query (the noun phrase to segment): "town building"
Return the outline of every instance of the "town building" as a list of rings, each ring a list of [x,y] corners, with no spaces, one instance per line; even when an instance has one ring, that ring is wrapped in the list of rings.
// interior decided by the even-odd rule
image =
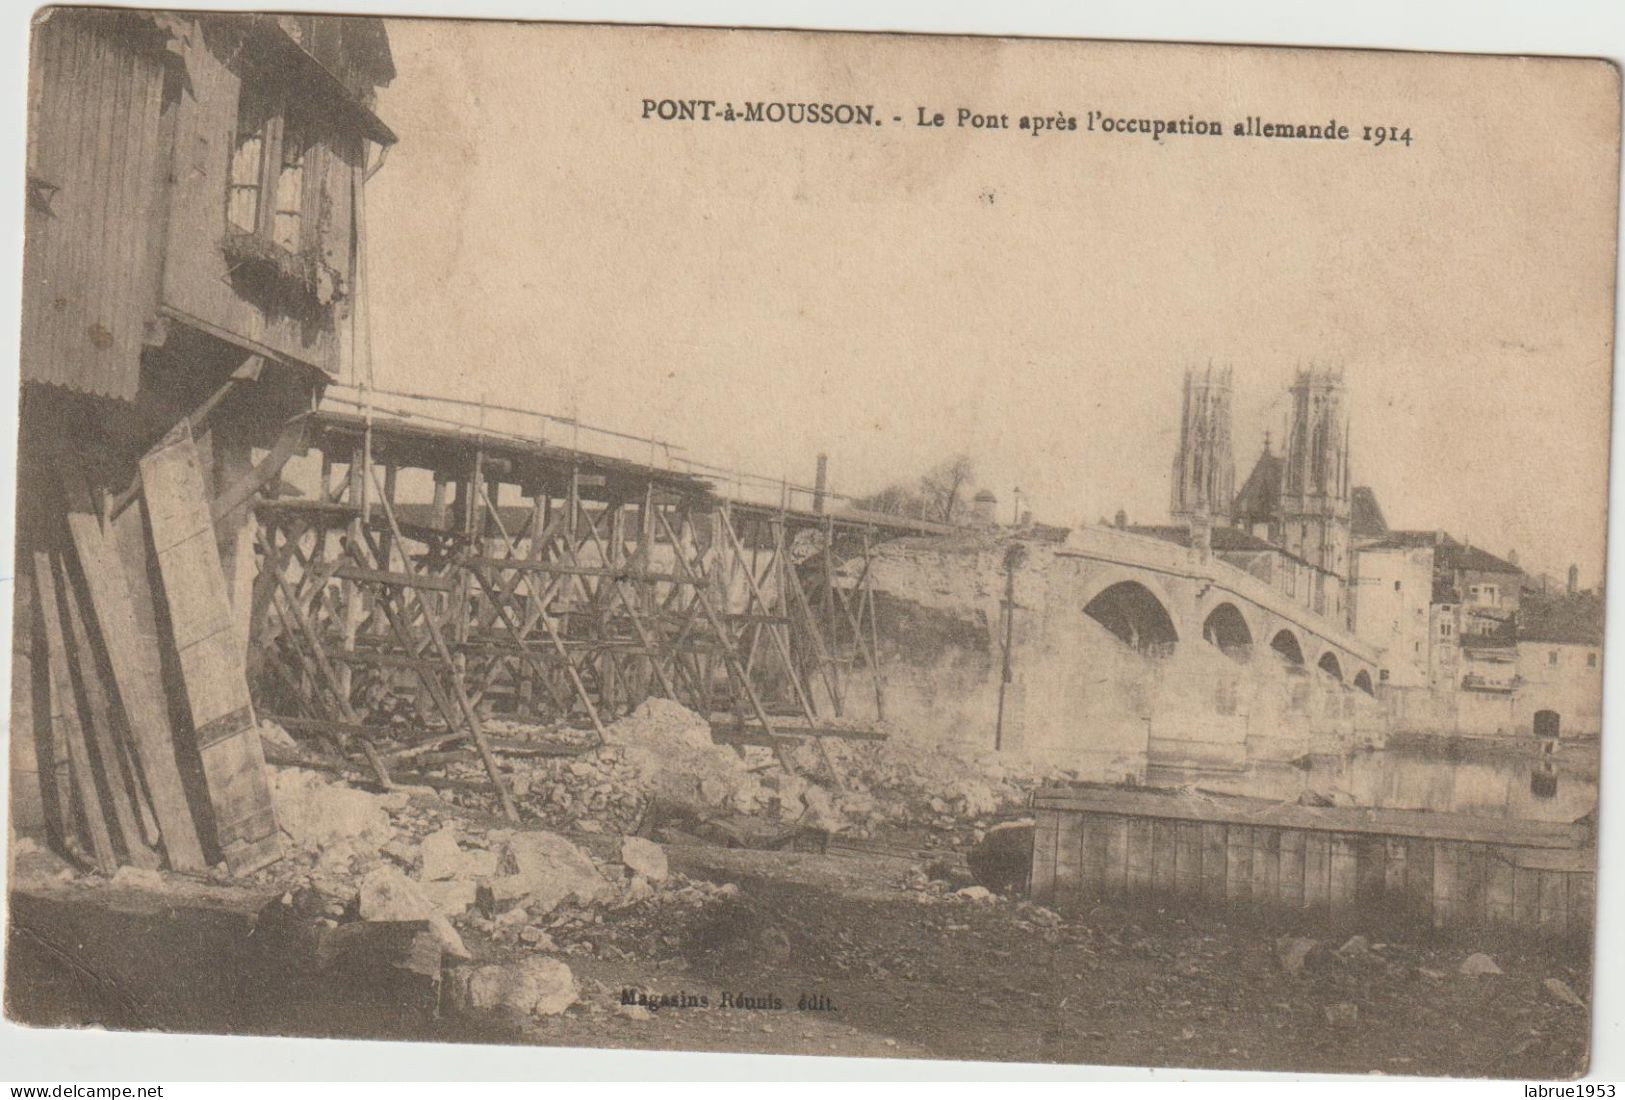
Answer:
[[[182,785],[200,754],[221,848],[235,870],[272,850],[262,813],[235,839],[230,776],[211,770],[227,749],[244,776],[259,752],[241,673],[256,564],[251,499],[304,444],[305,419],[330,381],[352,367],[363,278],[364,184],[395,137],[374,111],[377,90],[396,75],[383,22],[374,18],[50,8],[31,27],[18,474],[17,617],[13,689],[15,729],[12,742],[14,791],[37,790],[38,753],[62,751],[46,703],[73,684],[111,672],[85,699],[116,695],[132,713],[127,724],[146,743],[145,782],[155,788],[177,778],[165,735],[175,720]],[[184,793],[155,792],[168,863],[181,869],[201,866]],[[212,545],[160,536],[158,525],[212,533]],[[44,606],[59,609],[67,647],[46,648],[57,619]],[[146,842],[129,832],[125,855],[134,860]],[[102,720],[91,706],[85,729]]]
[[[1474,736],[1523,736],[1545,731],[1595,734],[1600,724],[1602,616],[1601,599],[1574,590],[1572,569],[1568,592],[1526,577],[1510,553],[1505,559],[1439,531],[1397,531],[1359,542],[1356,549],[1356,634],[1384,652],[1379,678],[1397,729]]]
[[[1605,602],[1602,592],[1544,592],[1534,587],[1524,592],[1518,623],[1517,664],[1520,686],[1515,718],[1517,733],[1550,738],[1594,737],[1600,734],[1603,687],[1603,650]]]

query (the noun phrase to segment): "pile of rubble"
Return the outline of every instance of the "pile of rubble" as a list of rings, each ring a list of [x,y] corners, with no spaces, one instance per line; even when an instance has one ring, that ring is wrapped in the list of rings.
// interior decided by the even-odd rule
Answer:
[[[476,958],[465,941],[526,948],[522,964],[490,962],[460,968],[458,995],[475,1007],[504,1006],[542,1013],[561,1011],[575,1000],[567,965],[558,958],[594,951],[579,935],[601,921],[605,912],[641,906],[695,908],[738,892],[736,887],[693,880],[671,870],[660,844],[632,834],[617,839],[611,856],[599,859],[557,832],[486,825],[422,790],[402,789],[373,794],[303,768],[271,768],[275,807],[290,850],[286,859],[258,874],[262,884],[282,888],[281,906],[330,931],[352,922],[423,922],[444,956],[466,962]]]
[[[767,747],[717,745],[707,720],[670,700],[652,697],[627,716],[606,725],[602,741],[568,730],[547,730],[500,718],[487,718],[487,731],[495,735],[505,779],[525,820],[578,833],[647,832],[659,809],[678,809],[693,819],[746,818],[826,834],[869,839],[889,829],[933,831],[944,835],[934,842],[960,846],[975,841],[992,824],[1023,812],[1029,793],[1042,783],[1070,778],[1066,773],[1019,758],[960,745],[833,738],[789,740],[778,755]],[[475,753],[462,750],[421,759],[432,768],[420,780],[439,786],[444,798],[466,808],[493,813],[499,807]],[[266,741],[295,747],[279,729],[261,729]]]
[[[508,781],[524,814],[551,827],[583,832],[621,833],[639,830],[656,802],[710,815],[766,818],[827,833],[869,837],[889,825],[952,829],[981,827],[1024,806],[1028,791],[1044,776],[1020,772],[995,755],[908,744],[836,741],[825,746],[828,757],[808,741],[788,749],[795,773],[786,771],[770,749],[754,746],[734,748],[714,743],[708,721],[670,700],[647,699],[634,713],[606,726],[604,743],[564,755],[505,756]],[[483,773],[472,759],[448,765],[445,773],[456,780],[477,781]],[[490,809],[488,795],[466,789],[453,795],[462,804]]]
[[[886,811],[887,819],[899,823],[952,831],[969,824],[983,829],[999,818],[1023,811],[1032,790],[1045,783],[1070,778],[1068,773],[990,751],[980,751],[959,743],[925,744],[907,741],[889,741],[842,746],[853,786],[870,794]]]

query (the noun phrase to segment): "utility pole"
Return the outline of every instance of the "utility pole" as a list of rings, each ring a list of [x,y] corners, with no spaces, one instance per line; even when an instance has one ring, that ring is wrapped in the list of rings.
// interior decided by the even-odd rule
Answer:
[[[999,688],[995,735],[995,751],[1002,751],[1002,732],[1007,688],[1013,679],[1012,659],[1014,614],[1017,608],[1014,583],[1015,573],[1026,557],[1026,546],[1016,543],[1007,548],[1004,561],[1006,576],[1005,596],[1001,604],[1004,620],[1004,633],[1001,676]]]

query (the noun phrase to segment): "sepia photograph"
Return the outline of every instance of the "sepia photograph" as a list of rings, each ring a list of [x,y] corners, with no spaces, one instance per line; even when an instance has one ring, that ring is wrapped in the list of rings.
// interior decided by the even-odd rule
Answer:
[[[28,22],[25,178],[11,183],[22,251],[5,867],[4,1018],[24,1028],[887,1060],[1571,1081],[1592,1065],[1604,698],[1607,534],[1620,178],[1621,70],[1605,58],[964,35],[51,6]]]

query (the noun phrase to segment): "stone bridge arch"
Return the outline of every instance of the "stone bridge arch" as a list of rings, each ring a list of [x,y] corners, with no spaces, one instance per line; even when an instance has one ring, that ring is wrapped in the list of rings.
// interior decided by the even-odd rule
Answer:
[[[1275,630],[1270,639],[1269,645],[1272,650],[1294,665],[1304,666],[1306,662],[1302,643],[1297,633],[1290,626],[1282,626]]]
[[[1203,640],[1217,647],[1228,656],[1243,663],[1250,659],[1255,646],[1260,643],[1260,630],[1249,617],[1240,602],[1221,595],[1198,608]]]
[[[1180,641],[1181,631],[1173,610],[1175,605],[1155,579],[1145,574],[1110,568],[1090,577],[1080,594],[1081,610],[1132,648],[1143,653],[1169,651]]]
[[[1321,654],[1316,663],[1317,668],[1340,682],[1344,679],[1342,663],[1334,649],[1327,648]]]

